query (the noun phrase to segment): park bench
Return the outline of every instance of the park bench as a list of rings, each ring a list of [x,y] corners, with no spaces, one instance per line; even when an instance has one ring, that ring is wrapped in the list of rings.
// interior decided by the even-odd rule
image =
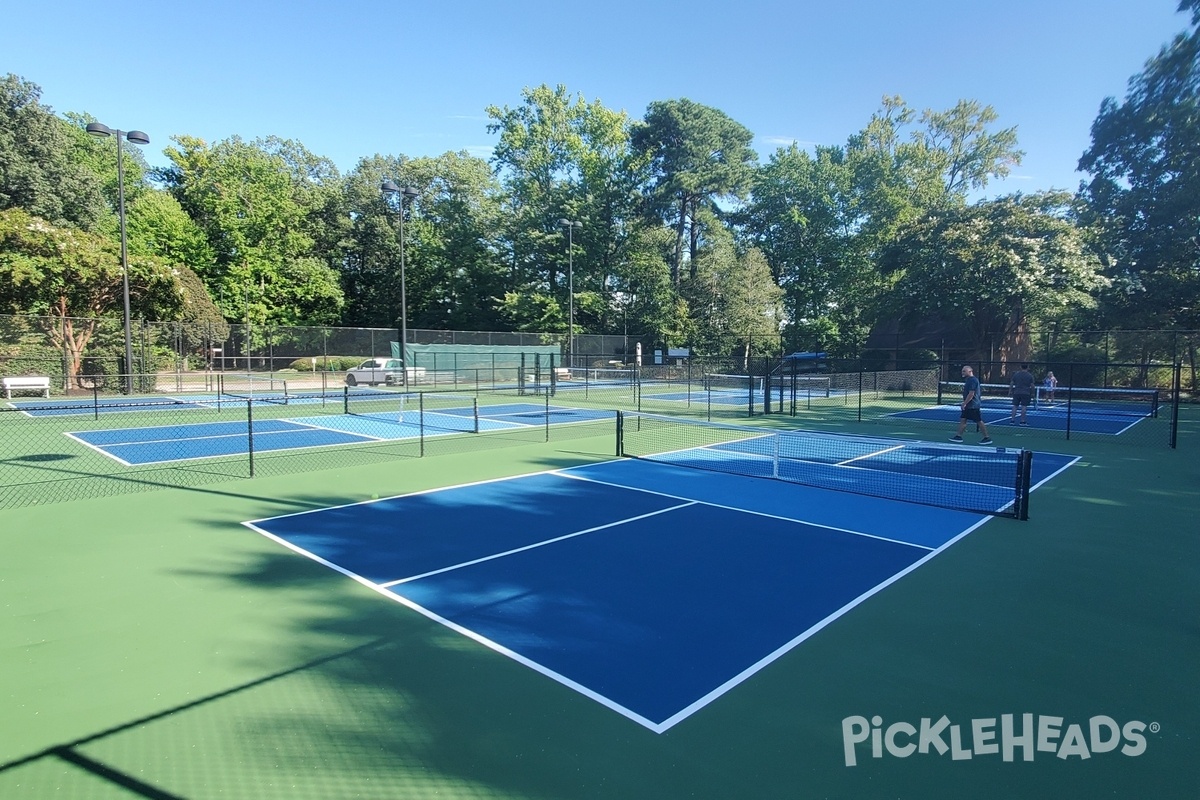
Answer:
[[[50,379],[44,376],[7,376],[2,378],[3,385],[6,399],[11,399],[13,391],[36,391],[49,399]]]

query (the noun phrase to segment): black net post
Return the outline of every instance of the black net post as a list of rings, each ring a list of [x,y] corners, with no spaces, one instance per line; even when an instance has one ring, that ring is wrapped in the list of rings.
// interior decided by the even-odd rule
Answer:
[[[349,404],[349,387],[345,386],[343,389],[343,413],[347,415],[351,414],[350,413]]]
[[[1022,450],[1018,463],[1014,509],[1014,515],[1018,520],[1027,521],[1029,517],[1029,500],[1031,492],[1032,459],[1033,453],[1028,450]]]
[[[1182,362],[1177,362],[1174,366],[1172,385],[1172,396],[1169,437],[1169,446],[1174,450],[1177,446],[1177,441],[1180,405],[1180,398],[1182,387]]]
[[[545,441],[550,442],[550,397],[546,393],[545,398]]]
[[[623,441],[624,419],[624,414],[619,408],[616,412],[616,438],[615,455],[618,457],[623,457]]]
[[[247,416],[248,449],[249,469],[249,476],[254,478],[255,474],[254,447],[252,400],[248,399],[246,402]]]
[[[419,453],[420,458],[425,456],[425,431],[424,408],[424,392],[417,392],[418,402]]]

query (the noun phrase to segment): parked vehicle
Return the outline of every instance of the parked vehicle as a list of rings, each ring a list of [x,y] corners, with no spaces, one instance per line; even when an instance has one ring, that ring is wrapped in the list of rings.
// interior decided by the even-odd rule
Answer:
[[[385,384],[395,382],[388,377],[397,375],[402,383],[403,369],[403,363],[400,359],[380,358],[371,358],[366,360],[359,365],[347,371],[345,381],[348,386]]]

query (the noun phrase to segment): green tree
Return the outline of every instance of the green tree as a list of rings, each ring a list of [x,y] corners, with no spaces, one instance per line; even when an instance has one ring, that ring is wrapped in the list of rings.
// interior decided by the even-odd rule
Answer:
[[[968,330],[975,351],[983,355],[992,341],[1010,336],[1028,319],[1049,319],[1094,302],[1093,294],[1105,285],[1096,256],[1087,246],[1084,234],[1070,216],[1071,196],[1063,191],[1008,197],[969,206],[936,210],[906,229],[884,256],[884,268],[895,274],[896,286],[892,299],[896,311],[909,318],[939,320]]]
[[[501,305],[501,311],[513,330],[535,332],[565,331],[565,314],[555,297],[542,292],[530,291],[507,292]]]
[[[108,237],[54,225],[17,209],[0,210],[0,304],[11,312],[38,316],[53,344],[68,355],[70,374],[79,374],[82,356],[96,331],[99,319],[123,312],[123,283],[119,249]],[[132,314],[152,319],[177,316],[188,297],[178,269],[154,257],[129,256],[129,283]]]
[[[585,327],[596,331],[614,326],[613,302],[614,276],[620,264],[627,260],[628,245],[637,228],[637,188],[644,182],[647,161],[630,149],[630,121],[627,115],[568,92],[562,84],[552,89],[545,85],[523,91],[523,104],[515,108],[489,107],[489,131],[501,134],[493,158],[509,200],[503,217],[509,224],[507,239],[515,289],[554,294],[561,309],[569,308],[568,283],[574,283],[578,308],[583,295],[589,296],[582,304]],[[559,220],[566,218],[583,224],[572,236],[575,248],[571,259]],[[573,273],[573,281],[566,280],[569,267]]]
[[[842,147],[820,146],[812,156],[794,145],[777,150],[757,173],[751,201],[739,216],[746,239],[762,250],[770,264],[773,276],[784,292],[784,315],[788,322],[785,337],[791,349],[818,349],[846,355],[855,353],[865,337],[863,318],[868,318],[880,288],[879,274],[868,248],[868,239],[860,235],[864,221],[854,172]]]
[[[614,269],[611,305],[614,321],[619,315],[621,332],[645,338],[650,343],[675,346],[693,343],[695,327],[690,317],[689,305],[677,292],[672,282],[670,260],[674,240],[672,232],[660,226],[635,227],[625,242],[622,260]]]
[[[693,271],[704,233],[700,212],[712,209],[719,196],[744,197],[749,187],[757,156],[751,145],[753,133],[720,111],[685,99],[651,102],[642,122],[632,128],[631,147],[649,164],[651,178],[649,211],[675,231],[676,239],[672,262],[672,280],[679,286],[685,251],[685,236],[688,243],[686,251]]]
[[[345,181],[345,201],[353,221],[341,273],[348,304],[345,318],[358,325],[400,326],[400,253],[399,226],[394,211],[389,211],[379,188],[384,179],[417,188],[420,196],[405,203],[405,236],[406,290],[410,327],[493,329],[501,325],[500,302],[510,287],[510,272],[500,259],[501,199],[499,186],[486,162],[463,153],[448,153],[436,158],[374,157],[361,160]]]
[[[186,266],[199,275],[211,274],[214,266],[215,255],[203,232],[187,215],[177,201],[168,193],[158,190],[143,192],[127,204],[127,238],[129,251],[141,255],[155,256],[168,263]]]
[[[582,96],[572,97],[565,86],[550,87],[543,85],[522,91],[523,103],[515,108],[490,106],[488,132],[500,134],[492,159],[507,194],[506,215],[511,264],[515,280],[532,290],[548,291],[565,298],[566,276],[565,249],[560,240],[558,219],[568,215],[575,219],[572,199],[578,195],[580,153],[583,146],[579,128],[588,108]],[[578,258],[580,272],[586,271],[586,258]]]
[[[422,193],[414,208],[417,212],[405,234],[410,238],[410,301],[415,324],[421,327],[478,330],[494,329],[500,322],[499,302],[509,288],[509,272],[500,259],[503,199],[499,184],[485,161],[462,152],[412,160],[405,171]]]
[[[336,206],[340,187],[324,185],[336,181],[336,169],[294,143],[272,138],[247,144],[237,136],[211,147],[198,138],[181,136],[165,152],[173,165],[157,174],[182,207],[204,232],[215,257],[208,273],[200,273],[229,319],[243,319],[253,324],[304,325],[336,322],[344,301],[336,273],[328,262],[332,255],[317,248],[315,236],[331,205]]]
[[[1112,290],[1105,295],[1104,322],[1129,327],[1161,328],[1178,326],[1200,327],[1200,71],[1200,1],[1184,0],[1178,10],[1191,12],[1191,31],[1177,35],[1131,79],[1124,102],[1106,98],[1091,129],[1092,144],[1079,161],[1079,169],[1091,175],[1081,189],[1088,208],[1085,219],[1097,228],[1107,273],[1113,279]]]
[[[696,334],[695,343],[702,352],[724,356],[739,352],[745,360],[750,356],[754,342],[766,343],[771,352],[777,350],[782,319],[782,291],[775,282],[764,254],[757,248],[738,254],[731,234],[708,222],[710,231],[716,232],[698,254],[694,277],[686,280],[683,288],[695,318]]]
[[[880,258],[906,229],[934,210],[965,207],[967,191],[984,187],[992,176],[1002,176],[1021,159],[1013,128],[992,132],[995,111],[974,101],[961,101],[948,111],[925,110],[920,116],[899,97],[886,97],[864,129],[849,138],[844,146],[821,146],[811,155],[794,146],[779,149],[756,175],[751,200],[736,218],[747,241],[763,249],[784,292],[787,326],[785,337],[794,348],[820,349],[847,356],[856,355],[882,313],[894,276],[879,271]]]
[[[86,135],[55,115],[50,108],[40,103],[41,88],[13,74],[7,74],[0,81],[0,209],[20,208],[55,225],[71,225],[87,231],[95,228],[107,214],[101,191],[101,183],[94,171],[89,169],[79,147]]]

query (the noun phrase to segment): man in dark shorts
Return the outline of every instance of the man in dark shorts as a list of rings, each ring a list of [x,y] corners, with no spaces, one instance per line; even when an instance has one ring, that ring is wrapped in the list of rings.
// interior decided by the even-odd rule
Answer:
[[[978,378],[974,376],[972,366],[966,365],[962,367],[963,387],[963,397],[958,427],[954,436],[950,437],[950,441],[959,442],[963,441],[962,435],[969,421],[975,421],[983,437],[979,443],[985,445],[992,444],[992,440],[981,417],[981,409],[980,396],[981,386]]]
[[[1017,422],[1017,412],[1020,408],[1020,418],[1019,425],[1027,427],[1027,411],[1032,398],[1035,379],[1029,369],[1029,365],[1023,363],[1018,371],[1013,374],[1011,382],[1012,408],[1010,419],[1013,423]]]

